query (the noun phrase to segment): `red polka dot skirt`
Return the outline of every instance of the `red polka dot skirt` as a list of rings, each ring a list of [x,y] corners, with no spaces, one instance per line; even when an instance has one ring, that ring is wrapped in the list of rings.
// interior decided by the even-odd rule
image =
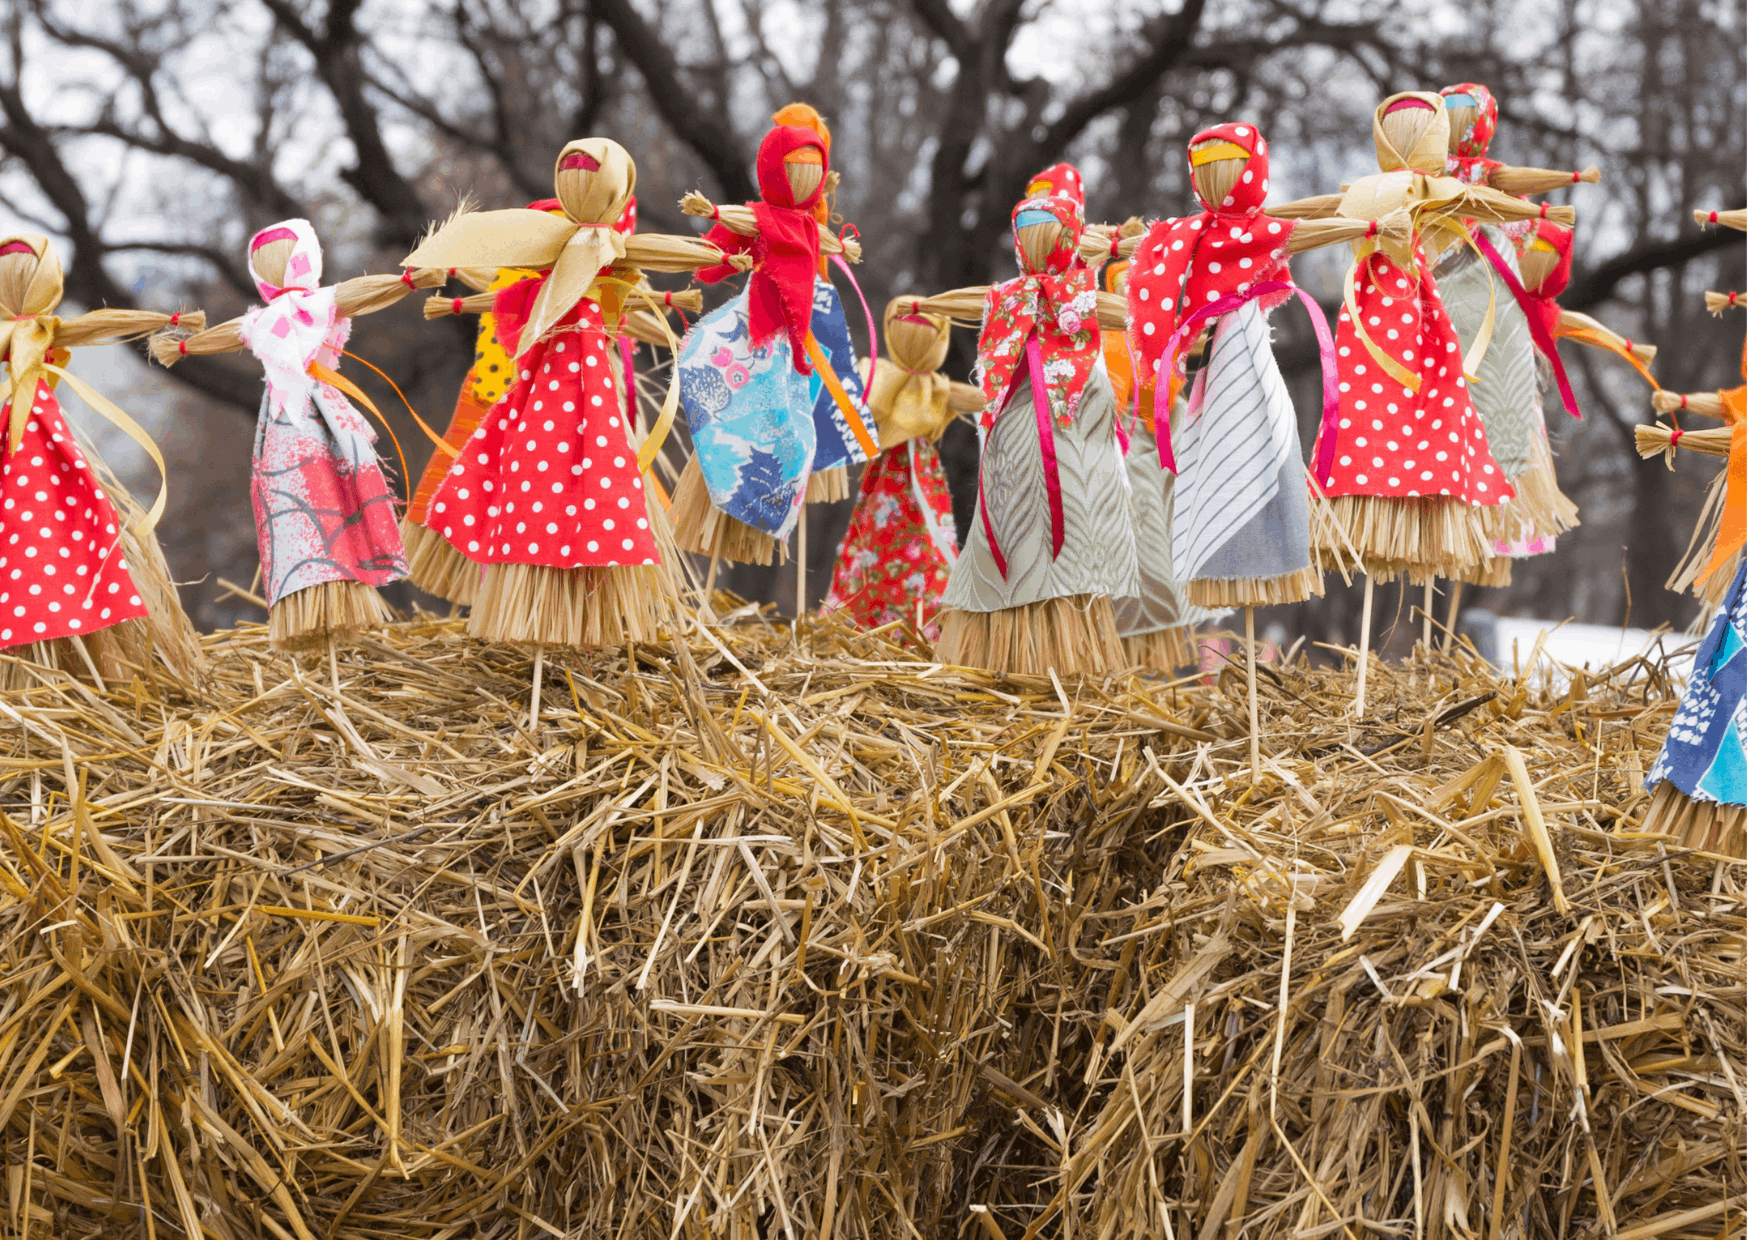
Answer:
[[[1340,314],[1336,335],[1339,382],[1339,426],[1330,476],[1321,480],[1328,496],[1359,495],[1398,498],[1445,495],[1474,506],[1495,506],[1514,495],[1493,458],[1462,373],[1462,356],[1458,339],[1430,275],[1406,273],[1382,253],[1374,253],[1355,274],[1355,304],[1372,343],[1420,380],[1417,391],[1386,372],[1362,341],[1345,307]]]
[[[90,469],[47,382],[40,382],[19,450],[7,453],[5,440],[0,438],[0,621],[0,648],[86,634],[148,614],[131,578],[120,547],[121,519]],[[0,408],[0,436],[10,417],[10,403]]]
[[[649,524],[644,490],[609,352],[614,344],[603,328],[597,304],[585,299],[563,319],[557,332],[522,356],[516,383],[488,413],[433,496],[427,523],[467,557],[483,564],[516,563],[566,569],[656,564],[660,559]]]

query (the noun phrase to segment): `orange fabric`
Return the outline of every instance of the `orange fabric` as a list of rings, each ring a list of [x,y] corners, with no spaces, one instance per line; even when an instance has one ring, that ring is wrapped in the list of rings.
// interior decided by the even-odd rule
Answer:
[[[1720,523],[1717,542],[1712,555],[1699,579],[1703,581],[1730,562],[1748,539],[1748,422],[1742,417],[1745,389],[1739,389],[1723,394],[1732,432],[1730,453],[1726,467],[1727,472],[1724,510]]]
[[[1121,331],[1103,331],[1102,336],[1103,354],[1117,407],[1121,411],[1126,411],[1131,400],[1134,382],[1132,364],[1125,334]]]
[[[475,398],[473,384],[463,382],[450,425],[444,437],[444,442],[457,453],[478,428],[490,407]],[[429,503],[451,466],[452,455],[438,450],[432,456],[420,480],[407,510],[407,518],[415,524],[424,525]]]

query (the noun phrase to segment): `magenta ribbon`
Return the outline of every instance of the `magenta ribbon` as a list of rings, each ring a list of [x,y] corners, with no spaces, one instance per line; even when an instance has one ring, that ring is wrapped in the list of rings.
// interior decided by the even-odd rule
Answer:
[[[1039,438],[1051,524],[1052,560],[1060,555],[1065,539],[1065,518],[1053,419],[1049,407],[1040,342],[1035,334],[1028,338],[1025,348]],[[980,459],[978,482],[978,510],[992,557],[1005,582],[1007,576],[1007,561],[1001,551],[988,511],[983,484],[983,465]]]
[[[878,335],[875,322],[868,303],[849,265],[838,255],[831,255],[829,260],[845,274],[852,286],[864,311],[867,327],[870,350],[869,382],[864,385],[863,412],[867,412],[867,400],[872,384],[872,376],[875,372],[878,358]]]
[[[1158,404],[1161,392],[1169,393],[1169,378],[1178,351],[1204,321],[1235,311],[1256,298],[1281,293],[1297,294],[1306,307],[1318,342],[1323,386],[1323,409],[1317,461],[1317,477],[1326,478],[1333,459],[1339,416],[1338,378],[1333,339],[1323,312],[1310,295],[1289,281],[1267,281],[1255,285],[1241,294],[1229,294],[1195,311],[1174,331],[1156,365],[1155,434],[1162,467],[1178,473],[1171,446],[1169,406],[1162,414]]]
[[[1534,299],[1485,235],[1478,230],[1471,235],[1476,247],[1486,258],[1517,301],[1528,323],[1534,343],[1550,364],[1566,411],[1575,418],[1582,418],[1566,371],[1557,349],[1557,345],[1540,314],[1540,307],[1533,304]]]

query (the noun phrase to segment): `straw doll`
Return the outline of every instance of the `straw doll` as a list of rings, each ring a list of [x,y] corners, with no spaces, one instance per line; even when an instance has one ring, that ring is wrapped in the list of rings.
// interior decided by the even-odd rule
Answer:
[[[1084,226],[1078,203],[1064,196],[1024,199],[1013,211],[1013,231],[1021,275],[987,288],[959,290],[923,301],[923,310],[960,315],[980,305],[983,315],[977,354],[983,440],[976,519],[948,585],[937,656],[942,662],[1031,675],[1108,672],[1126,664],[1110,600],[1139,594],[1140,584],[1128,491],[1117,444],[1114,400],[1101,354],[1100,327],[1116,328],[1122,320],[1119,298],[1100,299],[1092,270],[1075,257]]]
[[[797,521],[819,445],[814,384],[821,384],[867,460],[879,448],[847,387],[861,384],[846,356],[844,368],[829,358],[814,331],[821,253],[859,258],[860,246],[834,237],[813,214],[826,193],[829,162],[822,137],[810,127],[777,125],[762,140],[756,165],[761,201],[742,207],[718,207],[694,192],[681,201],[685,213],[719,221],[706,238],[737,259],[750,256],[753,272],[741,295],[699,321],[688,334],[676,364],[695,451],[677,485],[674,504],[676,536],[682,549],[711,556],[711,585],[718,560],[770,564]],[[700,271],[699,278],[712,283],[732,273],[726,264]]]
[[[635,189],[636,166],[620,144],[599,137],[568,142],[555,161],[555,192],[563,211],[511,210],[466,214],[450,220],[403,261],[408,265],[527,267],[543,273],[500,290],[492,302],[498,333],[517,369],[513,384],[465,446],[431,500],[431,522],[456,549],[483,566],[468,631],[483,640],[528,643],[536,646],[536,678],[531,719],[538,719],[539,667],[546,645],[586,647],[652,640],[675,613],[677,588],[659,550],[658,512],[647,503],[644,473],[670,427],[679,397],[674,388],[641,449],[635,443],[622,379],[615,374],[612,344],[642,269],[683,271],[723,261],[719,249],[692,238],[623,234],[614,229]]]
[[[1339,381],[1337,417],[1319,429],[1313,472],[1331,501],[1333,528],[1313,530],[1313,550],[1334,558],[1350,543],[1367,575],[1355,709],[1362,715],[1373,578],[1411,571],[1456,576],[1486,560],[1502,525],[1498,506],[1514,494],[1488,449],[1485,430],[1470,398],[1469,381],[1487,345],[1487,325],[1465,354],[1430,273],[1430,260],[1451,244],[1467,244],[1465,219],[1491,224],[1546,217],[1570,225],[1571,207],[1538,208],[1485,186],[1472,186],[1445,175],[1449,119],[1439,95],[1409,91],[1384,100],[1373,115],[1380,173],[1357,180],[1332,206],[1329,197],[1277,208],[1279,216],[1335,215],[1374,222],[1405,207],[1415,224],[1407,240],[1368,235],[1354,243],[1355,261],[1344,281],[1344,303],[1336,335]]]
[[[836,502],[849,498],[849,466],[870,459],[820,372],[816,369],[811,386],[816,447],[804,500],[807,504]],[[811,330],[853,405],[861,406],[866,425],[865,392],[861,369],[854,352],[843,304],[829,278],[829,258],[822,254],[817,269]],[[772,124],[810,129],[820,138],[822,190],[811,211],[819,226],[829,231],[834,220],[833,203],[840,173],[823,169],[831,154],[832,136],[821,114],[807,103],[791,103],[772,115]],[[804,164],[797,163],[788,170],[793,191],[798,194],[805,190],[812,175]],[[732,244],[728,236],[717,236],[718,244]],[[796,154],[807,159],[805,147]]]
[[[1119,442],[1123,446],[1137,549],[1140,589],[1138,595],[1113,599],[1113,614],[1129,665],[1168,671],[1194,658],[1194,626],[1210,614],[1188,605],[1172,565],[1171,528],[1175,475],[1160,467],[1152,430],[1154,411],[1150,389],[1137,405],[1133,361],[1125,331],[1102,332],[1102,354],[1118,413]],[[1125,259],[1110,262],[1103,271],[1107,293],[1125,296],[1130,262]],[[1128,235],[1138,239],[1144,229],[1136,219]],[[1135,420],[1125,428],[1126,411],[1134,408]]]
[[[72,348],[124,341],[170,325],[204,326],[203,315],[102,309],[64,320],[53,314],[63,294],[62,266],[48,239],[38,233],[0,235],[0,422],[6,437],[0,444],[0,654],[7,656],[0,688],[24,687],[36,681],[23,663],[91,677],[101,686],[107,676],[124,675],[124,661],[145,672],[155,656],[179,681],[193,681],[203,666],[197,637],[181,607],[153,530],[166,502],[162,489],[149,513],[141,512],[90,449],[81,443],[55,392],[62,380],[95,411],[139,442],[163,474],[164,460],[151,440],[130,416],[65,368]]]
[[[456,452],[474,434],[490,407],[508,393],[515,367],[497,332],[496,318],[491,309],[498,293],[541,275],[531,268],[486,268],[458,270],[459,278],[479,290],[469,297],[429,297],[424,312],[427,320],[468,313],[480,314],[473,365],[464,379],[443,443]],[[441,450],[434,453],[409,504],[402,526],[413,583],[421,589],[460,605],[471,605],[481,574],[481,567],[436,531],[426,527],[430,501],[455,462],[453,457]],[[702,309],[698,294],[654,294],[665,306],[694,310]],[[630,199],[612,229],[623,237],[636,230],[636,198]],[[527,209],[562,216],[565,210],[555,197],[531,202]],[[627,366],[631,340],[621,335],[621,354],[614,362],[621,370]]]
[[[982,409],[982,394],[973,386],[949,380],[940,370],[949,348],[951,324],[945,315],[920,313],[917,297],[897,297],[888,304],[884,318],[885,355],[874,361],[868,401],[879,431],[881,450],[862,474],[859,497],[840,548],[824,610],[842,612],[863,627],[872,628],[902,620],[914,621],[931,641],[939,635],[935,615],[958,553],[952,502],[935,444],[957,413]]]
[[[320,285],[324,254],[310,223],[292,218],[256,232],[249,244],[249,269],[264,302],[238,318],[179,341],[163,334],[153,341],[154,357],[171,366],[183,357],[249,350],[262,364],[266,380],[253,453],[251,488],[272,644],[282,650],[316,646],[386,623],[393,617],[377,590],[408,575],[392,492],[377,457],[375,433],[351,400],[374,410],[368,398],[336,369],[355,318],[387,308],[416,288],[431,287],[445,279],[442,270],[359,277],[328,288]]]

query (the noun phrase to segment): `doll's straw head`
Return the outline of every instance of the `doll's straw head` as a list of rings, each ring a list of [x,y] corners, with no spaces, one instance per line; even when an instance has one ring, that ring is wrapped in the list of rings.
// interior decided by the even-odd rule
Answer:
[[[778,125],[769,131],[761,142],[756,164],[759,187],[762,199],[772,206],[813,212],[825,196],[825,179],[830,170],[828,149],[824,139],[811,128],[792,125]]]
[[[832,209],[827,199],[836,192],[836,173],[827,173],[832,145],[832,134],[822,115],[812,106],[803,102],[793,102],[776,111],[771,118],[773,126],[793,127],[812,130],[820,139],[820,147],[823,157],[819,178],[825,185],[824,191],[814,203],[813,212],[818,222],[829,223]],[[795,167],[786,159],[791,189],[796,201],[802,201],[807,195],[802,192],[812,174]]]
[[[1540,221],[1519,255],[1520,275],[1525,289],[1536,296],[1555,297],[1564,291],[1569,282],[1572,262],[1572,230],[1549,221]]]
[[[1450,155],[1465,159],[1484,157],[1497,127],[1498,102],[1486,87],[1478,83],[1464,82],[1444,87],[1440,92],[1449,120],[1447,150]]]
[[[60,262],[46,236],[38,234],[12,234],[0,239],[0,316],[9,318],[48,313],[59,303],[62,293],[62,272]]]
[[[1017,253],[1023,270],[1027,275],[1062,274],[1073,262],[1085,226],[1078,202],[1066,197],[1050,196],[1025,200],[1016,206],[1013,216],[1013,229]]]
[[[620,219],[635,190],[636,167],[628,152],[618,143],[601,136],[569,141],[561,151],[555,164],[554,184],[555,194],[567,215],[579,224],[613,225]]]
[[[1403,92],[1383,100],[1374,114],[1374,138],[1380,170],[1390,172],[1406,169],[1430,175],[1443,174],[1448,154],[1450,117],[1440,96],[1429,92]]]
[[[1205,211],[1250,214],[1262,208],[1269,186],[1269,159],[1266,141],[1254,124],[1226,123],[1199,132],[1191,139],[1187,155],[1192,185]]]
[[[895,365],[908,372],[934,372],[944,364],[950,343],[950,322],[947,315],[922,311],[919,298],[913,295],[894,297],[886,308],[884,318],[884,333],[890,356]]]
[[[269,226],[257,232],[250,240],[248,248],[248,265],[261,296],[270,301],[288,288],[311,292],[319,287],[323,266],[322,251],[312,225],[304,219],[288,219]]]

